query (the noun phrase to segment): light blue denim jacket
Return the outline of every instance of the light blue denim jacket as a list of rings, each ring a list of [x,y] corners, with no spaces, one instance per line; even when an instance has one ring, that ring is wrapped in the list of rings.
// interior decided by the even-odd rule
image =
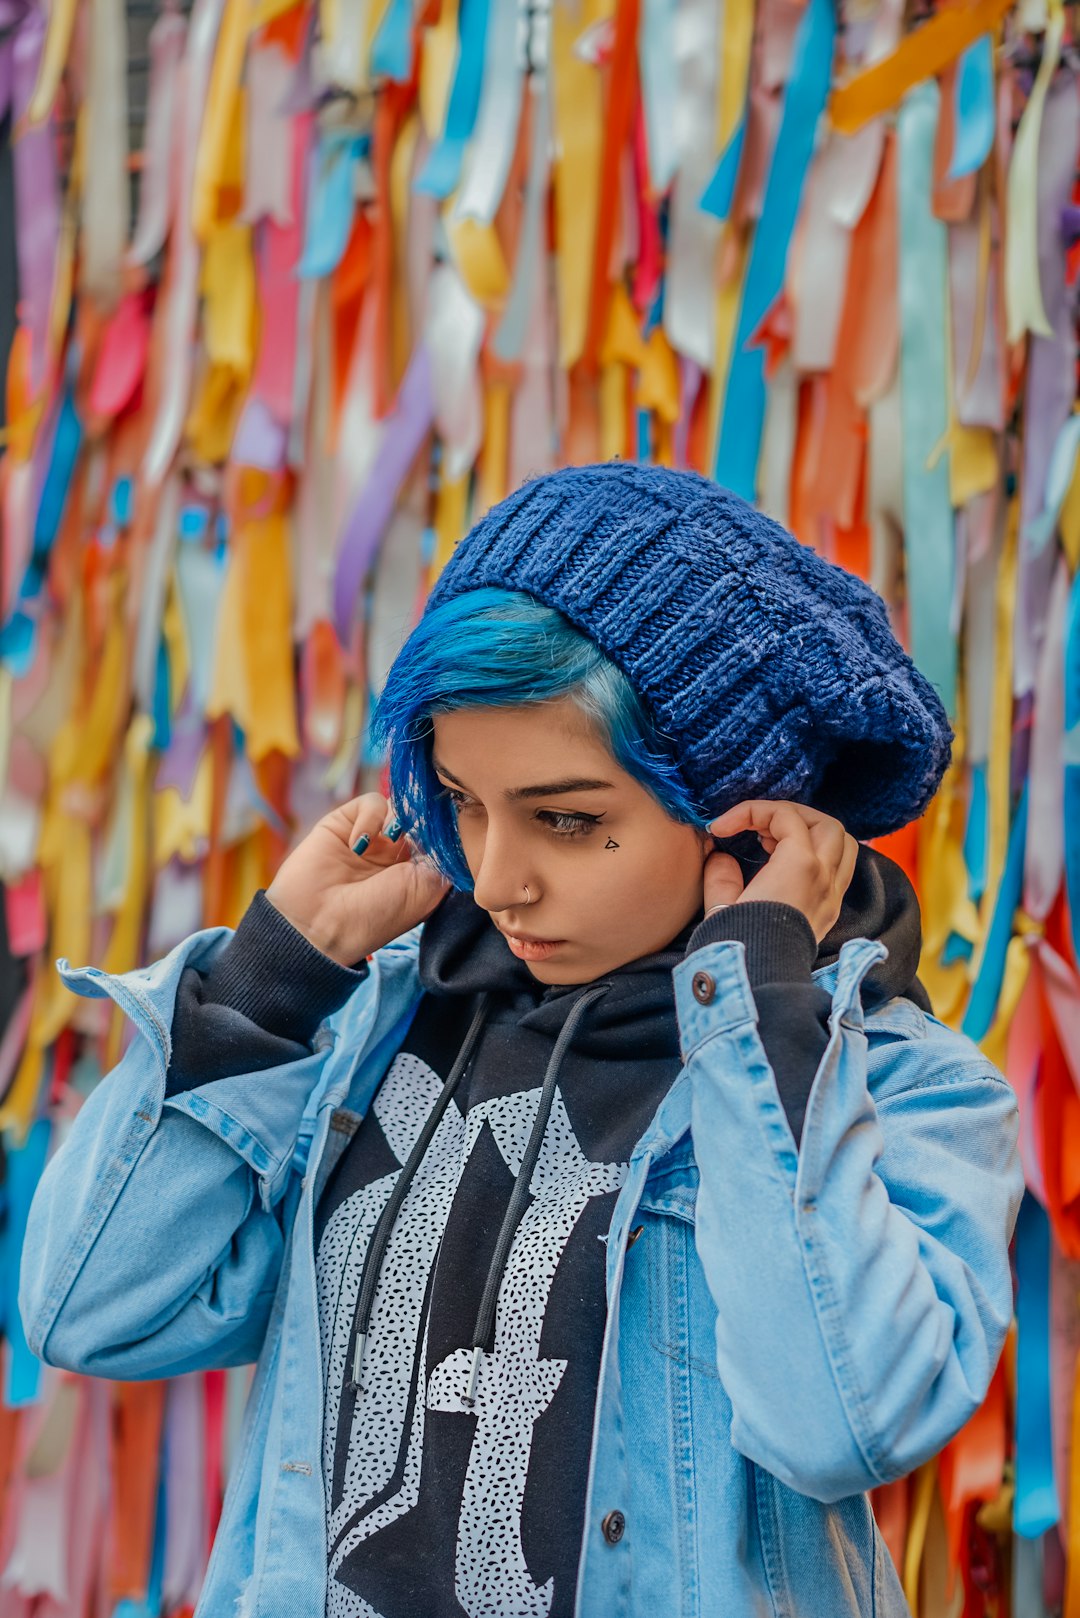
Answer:
[[[606,1238],[608,1315],[597,1394],[576,1618],[899,1618],[909,1610],[863,1491],[904,1474],[937,1451],[981,1404],[1013,1311],[1007,1248],[1022,1192],[1014,1092],[971,1042],[901,998],[864,1017],[858,985],[885,946],[857,938],[815,976],[832,996],[829,1043],[816,1073],[797,1152],[759,1036],[741,942],[708,944],[673,972],[683,1068],[634,1151]],[[326,1562],[321,1452],[322,1388],[313,1245],[313,1204],[399,1046],[418,999],[418,929],[376,953],[371,974],[318,1032],[312,1054],[280,1066],[217,1080],[164,1100],[175,992],[186,964],[206,972],[232,934],[220,927],[197,932],[154,965],[119,976],[57,963],[75,993],[116,1000],[141,1034],[87,1100],[46,1169],[29,1212],[18,1299],[29,1344],[47,1363],[120,1380],[167,1377],[202,1368],[258,1362],[197,1618],[323,1618]],[[614,1544],[601,1526],[617,1510],[626,1530]]]

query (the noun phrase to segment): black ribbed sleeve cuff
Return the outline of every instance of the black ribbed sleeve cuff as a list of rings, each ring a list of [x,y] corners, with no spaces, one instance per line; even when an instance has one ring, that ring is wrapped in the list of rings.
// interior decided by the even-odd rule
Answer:
[[[340,1008],[368,974],[367,962],[360,962],[355,969],[341,965],[324,954],[279,912],[263,890],[257,891],[232,938],[205,978],[201,1000],[234,1009],[269,1033],[301,1043],[309,1043],[322,1021]]]
[[[742,941],[746,950],[746,970],[751,987],[784,981],[809,982],[818,951],[817,941],[807,917],[796,908],[783,903],[767,901],[751,901],[731,904],[703,920],[694,930],[687,945],[687,954],[704,946],[724,941]]]

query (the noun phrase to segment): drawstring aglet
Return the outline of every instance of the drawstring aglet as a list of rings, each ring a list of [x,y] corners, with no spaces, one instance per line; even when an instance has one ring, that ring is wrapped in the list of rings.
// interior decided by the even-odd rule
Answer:
[[[353,1361],[352,1381],[349,1388],[359,1391],[360,1385],[360,1373],[368,1334],[357,1332]]]
[[[481,1358],[484,1351],[481,1345],[476,1345],[473,1350],[473,1357],[466,1391],[463,1397],[463,1403],[471,1408],[475,1405],[477,1384]]]

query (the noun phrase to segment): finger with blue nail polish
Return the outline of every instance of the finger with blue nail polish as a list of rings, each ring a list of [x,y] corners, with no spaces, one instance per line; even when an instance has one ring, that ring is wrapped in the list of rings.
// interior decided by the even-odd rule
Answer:
[[[389,827],[387,827],[384,834],[390,841],[395,842],[399,840],[406,828],[399,818],[395,818]]]
[[[355,855],[360,856],[364,854],[370,843],[370,836],[364,833],[353,846],[352,850]]]

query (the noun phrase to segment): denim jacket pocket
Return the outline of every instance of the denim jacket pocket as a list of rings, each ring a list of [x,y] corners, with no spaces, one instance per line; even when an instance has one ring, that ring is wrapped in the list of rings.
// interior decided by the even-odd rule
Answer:
[[[695,1198],[693,1188],[678,1184],[646,1188],[639,1207],[642,1249],[646,1262],[649,1332],[652,1348],[675,1362],[701,1374],[719,1380],[715,1350],[715,1310],[695,1246]]]

